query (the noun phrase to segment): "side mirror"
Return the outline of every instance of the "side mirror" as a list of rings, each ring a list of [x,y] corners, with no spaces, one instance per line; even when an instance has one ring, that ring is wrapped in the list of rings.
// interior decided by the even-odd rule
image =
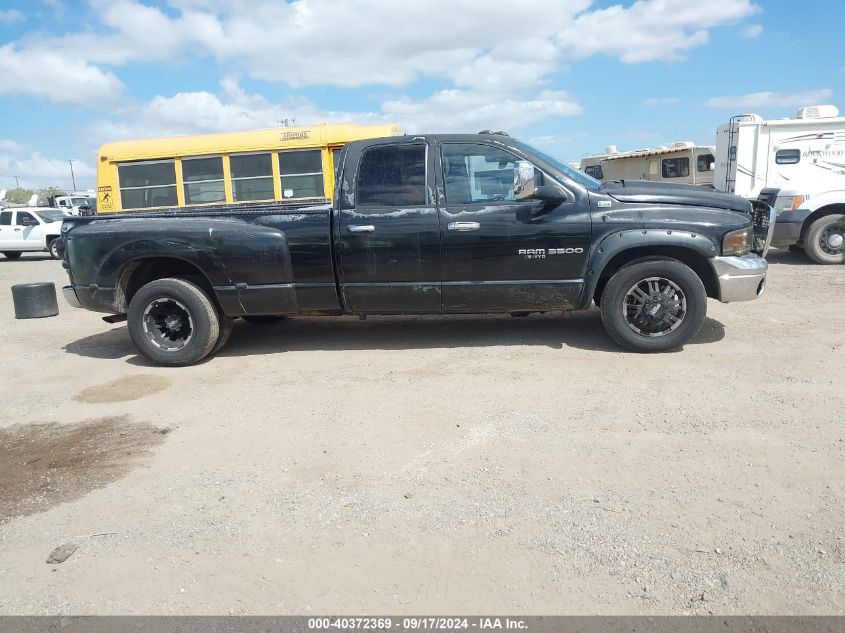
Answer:
[[[515,162],[514,167],[514,196],[516,200],[524,200],[530,198],[534,195],[536,189],[535,170],[534,165],[529,161],[520,160]]]
[[[21,219],[21,226],[34,226],[38,224],[39,223],[35,220],[28,217],[25,217]]]

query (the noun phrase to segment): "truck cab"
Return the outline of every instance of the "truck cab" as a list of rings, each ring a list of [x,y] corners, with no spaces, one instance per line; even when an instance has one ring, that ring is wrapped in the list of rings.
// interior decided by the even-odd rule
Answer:
[[[21,207],[0,209],[0,251],[8,259],[18,259],[23,252],[47,252],[55,259],[59,259],[59,249],[61,230],[61,226],[64,216],[58,209],[45,207]]]
[[[280,201],[193,211],[174,210],[67,219],[62,226],[70,285],[63,289],[69,303],[128,320],[130,334],[141,352],[161,364],[182,365],[193,363],[224,345],[236,317],[256,324],[289,315],[509,313],[518,314],[600,308],[606,331],[624,348],[640,352],[673,350],[691,339],[704,321],[708,297],[724,302],[753,300],[764,291],[773,212],[768,206],[696,186],[632,181],[604,184],[541,151],[502,133],[396,136],[350,142],[337,154],[334,200]]]

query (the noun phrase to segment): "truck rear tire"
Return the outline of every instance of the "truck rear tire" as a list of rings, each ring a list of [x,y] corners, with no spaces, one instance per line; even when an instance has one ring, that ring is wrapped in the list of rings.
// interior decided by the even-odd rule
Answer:
[[[153,281],[141,287],[131,300],[127,314],[129,334],[139,351],[150,360],[163,365],[174,366],[184,366],[197,362],[209,354],[216,345],[220,336],[220,320],[216,306],[205,292],[195,284],[180,278],[166,278]]]
[[[703,283],[695,272],[679,261],[666,259],[646,261],[625,266],[615,273],[608,282],[602,295],[601,312],[604,325],[609,335],[621,346],[634,352],[663,352],[679,348],[692,339],[699,331],[705,318],[707,297]]]
[[[830,214],[822,217],[814,221],[808,228],[804,238],[804,247],[807,254],[813,261],[822,264],[839,264],[845,261],[845,215],[839,214]]]
[[[234,322],[234,318],[219,314],[219,335],[216,343],[210,353],[211,355],[215,354],[226,345],[230,338],[233,330]]]
[[[22,253],[23,252],[17,251],[3,251],[3,255],[8,259],[17,259],[21,257]]]

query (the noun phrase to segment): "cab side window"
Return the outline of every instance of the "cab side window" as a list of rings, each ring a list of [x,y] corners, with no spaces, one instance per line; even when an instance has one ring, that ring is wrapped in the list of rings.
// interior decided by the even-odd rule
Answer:
[[[35,217],[31,214],[27,212],[18,212],[16,221],[16,225],[21,226],[31,226],[39,224]]]
[[[498,148],[481,144],[446,143],[442,145],[442,158],[446,198],[448,204],[463,204],[484,203],[494,201],[515,201],[513,188],[515,156]]]
[[[361,159],[357,177],[358,206],[367,206],[404,207],[426,205],[426,146],[422,144],[378,146],[366,149]]]
[[[0,213],[0,226],[7,226],[11,225],[12,221],[12,211],[4,211]]]

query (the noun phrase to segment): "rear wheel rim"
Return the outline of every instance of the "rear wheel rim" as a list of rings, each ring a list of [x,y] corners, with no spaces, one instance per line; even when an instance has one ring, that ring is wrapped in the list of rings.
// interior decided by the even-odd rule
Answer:
[[[663,277],[649,277],[634,283],[625,294],[622,306],[622,316],[627,326],[638,335],[653,338],[665,336],[676,330],[685,320],[687,313],[687,298],[678,284],[671,280]]]
[[[56,241],[51,242],[51,243],[49,248],[51,256],[55,258],[58,258],[58,246]]]
[[[184,349],[190,342],[193,336],[194,328],[194,321],[189,311],[183,303],[171,298],[158,298],[148,304],[143,314],[142,323],[144,335],[153,346],[164,352],[175,352]]]
[[[827,255],[841,255],[845,250],[845,223],[841,222],[837,222],[825,228],[819,237],[819,246]]]

